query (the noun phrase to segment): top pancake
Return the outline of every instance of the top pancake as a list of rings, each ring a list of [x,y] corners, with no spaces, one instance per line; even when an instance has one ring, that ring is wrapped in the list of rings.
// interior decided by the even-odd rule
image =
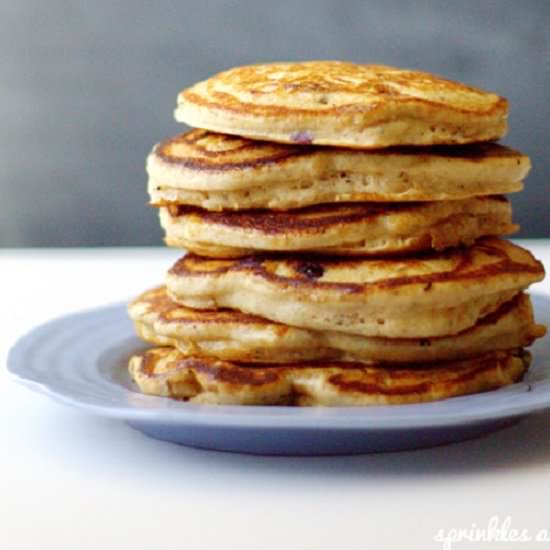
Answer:
[[[225,71],[180,92],[175,116],[177,120],[199,128],[282,143],[316,144],[363,148],[376,148],[397,145],[459,144],[499,139],[505,135],[507,128],[507,101],[497,95],[423,72],[376,65],[356,64],[338,61],[311,61],[244,66]]]
[[[522,182],[530,168],[529,158],[515,150],[492,143],[466,146],[418,148],[403,147],[374,151],[359,151],[339,148],[294,146],[257,141],[199,130],[195,130],[158,143],[148,157],[149,190],[152,205],[181,204],[199,206],[208,210],[265,208],[287,209],[316,204],[339,202],[397,202],[455,200],[487,195],[508,193],[522,190]]]

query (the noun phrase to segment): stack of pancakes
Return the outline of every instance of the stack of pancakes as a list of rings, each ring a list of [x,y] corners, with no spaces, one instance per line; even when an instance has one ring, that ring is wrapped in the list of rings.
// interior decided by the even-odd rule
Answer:
[[[179,93],[176,119],[198,128],[156,145],[147,161],[151,204],[159,209],[167,245],[189,250],[168,272],[165,286],[147,291],[130,304],[129,311],[140,337],[158,346],[130,359],[130,372],[143,392],[203,403],[224,404],[367,405],[421,402],[495,389],[522,379],[531,360],[524,348],[546,332],[535,320],[526,287],[544,277],[543,267],[528,251],[498,237],[517,231],[505,193],[520,191],[531,162],[524,154],[495,143],[507,130],[507,102],[499,96],[420,72],[338,62],[308,62],[249,66],[226,71]]]

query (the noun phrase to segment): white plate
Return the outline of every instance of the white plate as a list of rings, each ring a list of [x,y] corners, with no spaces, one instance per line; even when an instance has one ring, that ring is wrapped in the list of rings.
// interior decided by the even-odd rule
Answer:
[[[119,418],[152,437],[203,448],[264,454],[342,454],[418,448],[471,438],[508,425],[521,416],[550,407],[550,348],[547,336],[532,347],[534,361],[524,381],[497,391],[424,404],[357,408],[312,408],[216,406],[197,405],[141,394],[130,379],[126,367],[128,356],[146,346],[136,338],[124,304],[118,304],[55,319],[34,329],[15,344],[8,357],[8,368],[15,379],[62,402],[99,415]],[[537,321],[550,325],[550,297],[533,295]]]

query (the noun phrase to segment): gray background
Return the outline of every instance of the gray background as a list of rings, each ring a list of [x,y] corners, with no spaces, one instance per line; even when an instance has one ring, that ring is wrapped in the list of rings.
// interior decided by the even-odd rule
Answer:
[[[499,92],[511,101],[510,132],[505,142],[530,154],[534,165],[524,192],[513,196],[516,220],[523,226],[521,236],[550,237],[549,139],[550,129],[550,1],[330,1],[257,1],[89,2],[0,0],[0,246],[118,245],[162,243],[155,211],[146,206],[144,158],[154,143],[183,129],[171,119],[178,90],[227,67],[259,61],[326,58],[381,63],[426,70]]]

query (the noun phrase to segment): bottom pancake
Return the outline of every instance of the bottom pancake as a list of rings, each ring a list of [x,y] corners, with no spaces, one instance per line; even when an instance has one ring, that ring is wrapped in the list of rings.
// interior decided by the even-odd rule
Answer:
[[[208,358],[185,355],[173,348],[164,347],[151,349],[130,359],[128,370],[142,392],[197,403],[220,405],[285,405],[308,406],[363,406],[407,404],[425,402],[494,390],[521,380],[528,368],[531,360],[530,354],[522,349],[505,352],[493,352],[466,360],[441,362],[427,367],[421,364],[407,365],[344,363],[326,361],[264,366],[240,364]]]

